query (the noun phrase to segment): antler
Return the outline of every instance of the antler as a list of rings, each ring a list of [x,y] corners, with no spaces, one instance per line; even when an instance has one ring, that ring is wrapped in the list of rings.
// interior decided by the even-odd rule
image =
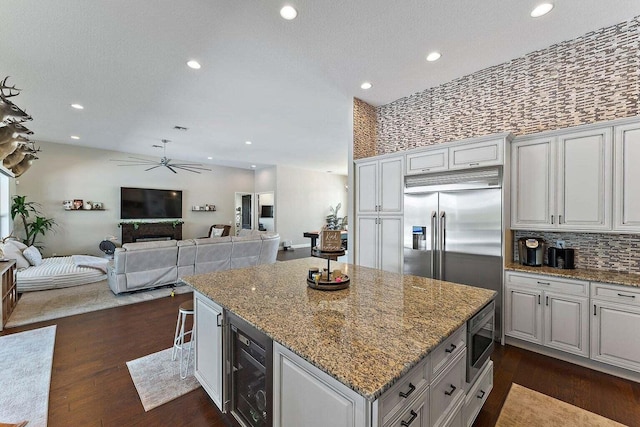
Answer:
[[[0,96],[5,99],[10,97],[17,96],[21,90],[21,89],[16,88],[15,85],[11,86],[8,86],[7,83],[9,76],[7,76],[0,84]],[[9,90],[9,95],[5,94],[4,90]],[[17,93],[12,93],[12,91],[17,91]]]

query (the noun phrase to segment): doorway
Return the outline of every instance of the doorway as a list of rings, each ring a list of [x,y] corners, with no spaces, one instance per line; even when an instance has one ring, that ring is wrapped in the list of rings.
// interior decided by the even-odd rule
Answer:
[[[254,197],[253,193],[243,192],[235,192],[235,235],[239,235],[241,229],[253,229],[253,221],[254,213],[253,209],[254,203]]]

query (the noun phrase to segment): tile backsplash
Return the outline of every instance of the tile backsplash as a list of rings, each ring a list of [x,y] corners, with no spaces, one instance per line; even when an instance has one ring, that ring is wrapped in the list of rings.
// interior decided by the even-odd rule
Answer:
[[[556,241],[563,240],[566,248],[575,248],[575,268],[601,269],[627,273],[640,273],[640,234],[614,234],[532,231],[516,230],[513,235],[514,241],[514,249],[513,260],[518,262],[518,255],[517,240],[522,237],[533,237],[542,238],[545,242],[544,262],[547,263],[546,247],[556,246]]]

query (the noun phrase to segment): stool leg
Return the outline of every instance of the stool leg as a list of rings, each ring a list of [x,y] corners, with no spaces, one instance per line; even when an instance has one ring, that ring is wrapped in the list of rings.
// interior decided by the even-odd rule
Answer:
[[[190,335],[189,347],[187,352],[187,356],[186,365],[184,365],[184,371],[183,368],[182,358],[181,357],[180,374],[180,378],[185,379],[188,374],[192,351],[195,351],[194,347],[195,343],[195,333],[196,327],[195,320],[194,318],[194,323],[191,331],[185,333]]]
[[[176,328],[174,336],[173,348],[172,355],[172,360],[173,362],[176,358],[178,346],[179,334],[180,326],[181,314],[179,311],[178,313],[176,325]]]

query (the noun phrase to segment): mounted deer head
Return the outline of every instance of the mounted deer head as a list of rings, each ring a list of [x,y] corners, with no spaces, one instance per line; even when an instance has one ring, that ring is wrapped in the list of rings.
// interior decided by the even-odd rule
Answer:
[[[27,128],[18,121],[14,120],[10,120],[6,122],[4,127],[0,127],[0,144],[10,142],[10,140],[22,134],[30,135],[34,133]]]
[[[21,145],[14,150],[14,152],[6,156],[3,161],[3,166],[9,169],[14,167],[23,161],[25,157],[29,155],[34,156],[31,158],[38,158],[34,155],[41,150],[35,147],[32,141],[30,144]]]
[[[12,117],[18,119],[22,121],[32,120],[32,117],[25,111],[16,106],[15,104],[8,100],[4,96],[0,96],[0,116],[2,117],[2,121]]]
[[[33,160],[38,158],[33,154],[26,154],[26,155],[22,161],[12,168],[11,169],[14,174],[16,178],[20,176],[27,170],[32,166]]]

